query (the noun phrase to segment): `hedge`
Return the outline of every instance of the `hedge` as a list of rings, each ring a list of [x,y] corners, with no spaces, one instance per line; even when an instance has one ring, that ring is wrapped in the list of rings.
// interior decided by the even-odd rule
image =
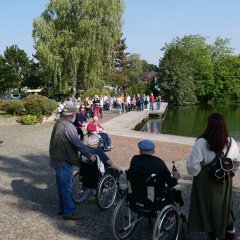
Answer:
[[[8,100],[1,104],[1,110],[2,110],[9,114],[14,115],[21,115],[24,110],[24,105],[23,101],[19,100]]]
[[[30,115],[39,115],[50,116],[57,107],[57,103],[55,100],[47,99],[38,99],[30,98],[32,99],[28,99],[25,101],[25,105],[26,113]]]

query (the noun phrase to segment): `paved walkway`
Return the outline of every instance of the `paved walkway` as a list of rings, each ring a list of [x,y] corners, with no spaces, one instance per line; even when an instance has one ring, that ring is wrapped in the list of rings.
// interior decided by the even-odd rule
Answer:
[[[158,141],[173,143],[186,144],[193,145],[195,138],[184,137],[164,134],[150,134],[146,132],[134,131],[134,128],[152,113],[151,111],[146,111],[146,110],[142,112],[138,111],[133,111],[126,114],[123,114],[104,123],[102,125],[106,131],[110,134],[114,135],[127,137],[142,138],[146,138]],[[165,108],[167,104],[166,103],[162,103],[161,108],[166,109]]]
[[[83,220],[75,221],[65,221],[56,215],[57,207],[57,202],[54,172],[49,166],[48,149],[53,123],[47,123],[34,126],[24,126],[20,125],[8,126],[0,126],[0,138],[3,142],[0,147],[0,239],[20,239],[27,240],[38,239],[63,240],[67,239],[71,240],[75,239],[82,240],[112,240],[111,219],[113,208],[106,211],[100,211],[96,206],[93,195],[84,203],[78,206],[77,209],[86,216]],[[184,209],[186,213],[189,205],[189,200],[191,184],[191,177],[188,176],[185,169],[185,160],[177,161],[177,166],[182,174],[182,178],[179,186],[183,191],[183,195],[186,203]],[[151,240],[152,230],[144,220],[132,240]],[[238,174],[235,182],[234,193],[234,206],[238,224],[240,224],[240,208],[238,207],[240,196],[240,178]],[[195,234],[197,235],[190,235],[190,239],[206,239],[204,235]],[[129,139],[125,137],[118,141],[126,141],[125,147]],[[122,153],[128,149],[118,149]],[[117,148],[118,143],[115,143],[115,148]],[[176,137],[172,137],[173,142]],[[172,139],[169,135],[169,141]]]

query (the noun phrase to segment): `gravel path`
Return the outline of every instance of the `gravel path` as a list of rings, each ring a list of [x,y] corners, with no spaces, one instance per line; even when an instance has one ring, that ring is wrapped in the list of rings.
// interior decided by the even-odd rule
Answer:
[[[52,239],[61,240],[65,239],[98,240],[112,240],[111,219],[113,208],[106,211],[100,211],[97,207],[93,196],[90,196],[84,203],[76,207],[86,217],[82,220],[76,221],[65,221],[56,215],[57,207],[55,180],[54,171],[49,167],[48,148],[51,131],[54,123],[47,123],[34,126],[23,126],[19,125],[9,126],[0,126],[0,141],[4,141],[0,146],[0,224],[0,239]],[[187,212],[191,187],[191,177],[186,173],[185,166],[185,160],[189,154],[192,147],[188,145],[159,142],[156,142],[156,155],[162,157],[171,168],[171,161],[175,160],[177,167],[181,172],[182,178],[178,187],[182,189],[185,202],[183,211]],[[109,154],[116,166],[123,168],[128,167],[131,157],[138,152],[137,145],[138,139],[115,136],[111,136],[114,148]],[[234,183],[234,208],[238,224],[240,224],[240,208],[238,207],[240,196],[240,177],[238,173]],[[133,239],[146,240],[151,239],[152,229],[144,220]],[[206,239],[204,234],[191,234],[188,239]],[[104,117],[105,121],[113,117],[107,114]],[[240,233],[238,228],[237,232]]]

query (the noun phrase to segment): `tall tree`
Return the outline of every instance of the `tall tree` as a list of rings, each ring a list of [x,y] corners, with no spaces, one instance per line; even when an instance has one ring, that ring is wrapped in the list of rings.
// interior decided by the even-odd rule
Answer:
[[[24,50],[19,49],[17,45],[13,45],[11,46],[6,48],[6,49],[2,58],[1,59],[1,63],[3,71],[2,79],[5,90],[12,88],[18,88],[20,92],[22,90],[20,89],[24,86],[24,82],[28,76],[29,75],[31,63],[27,56],[27,55]]]
[[[210,47],[205,43],[206,39],[199,35],[189,35],[182,38],[176,38],[169,44],[165,44],[165,48],[161,49],[165,51],[164,56],[160,61],[159,67],[160,85],[164,94],[171,99],[174,103],[178,104],[195,103],[197,99],[201,101],[205,100],[206,101],[212,98],[213,91],[214,87],[213,70]]]
[[[128,59],[128,55],[131,53],[126,52],[127,48],[126,42],[126,38],[123,38],[119,39],[118,43],[114,51],[115,59],[115,65],[113,69],[112,67],[112,71],[108,71],[110,70],[108,68],[105,72],[104,70],[105,82],[108,84],[117,88],[121,88],[127,85],[129,81],[128,76],[128,70],[129,66]]]
[[[115,57],[113,53],[118,41],[121,36],[122,18],[124,7],[123,0],[55,0],[51,0],[47,8],[43,13],[40,18],[34,20],[34,25],[33,35],[40,64],[43,69],[48,80],[59,92],[67,92],[71,86],[74,95],[77,89],[81,89],[85,90],[91,87],[100,85],[104,69],[112,69]]]

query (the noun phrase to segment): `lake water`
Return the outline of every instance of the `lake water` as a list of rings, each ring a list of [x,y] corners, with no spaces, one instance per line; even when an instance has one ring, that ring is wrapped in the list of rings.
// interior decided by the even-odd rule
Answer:
[[[215,106],[206,105],[202,106],[197,106],[175,107],[169,107],[164,116],[162,120],[156,116],[152,116],[148,119],[137,126],[136,130],[157,134],[163,133],[164,134],[168,134],[184,136],[196,137],[200,135],[205,129],[207,124],[207,119],[210,114],[214,112],[221,113],[225,118],[230,136],[234,137],[238,141],[240,141],[240,105]]]

